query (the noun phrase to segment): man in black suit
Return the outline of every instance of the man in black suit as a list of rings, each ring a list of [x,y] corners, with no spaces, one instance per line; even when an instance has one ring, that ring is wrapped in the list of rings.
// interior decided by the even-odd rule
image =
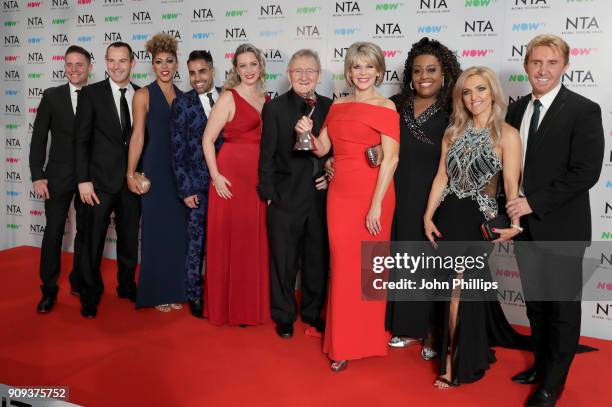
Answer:
[[[105,56],[109,78],[86,87],[80,92],[75,127],[76,138],[75,149],[76,173],[80,197],[85,206],[87,235],[85,241],[87,256],[83,256],[83,286],[81,291],[82,315],[89,318],[95,317],[103,288],[100,267],[110,215],[114,212],[117,237],[118,284],[117,291],[119,297],[135,301],[136,295],[135,273],[138,257],[138,236],[140,212],[140,197],[128,190],[126,183],[127,158],[132,119],[132,99],[137,86],[130,83],[130,74],[135,62],[131,48],[127,43],[117,42],[108,45]]]
[[[270,253],[270,291],[271,315],[276,324],[276,332],[280,337],[289,338],[293,335],[293,324],[297,317],[297,307],[295,295],[296,278],[298,269],[302,271],[301,285],[302,299],[300,312],[302,319],[322,332],[323,324],[320,315],[326,294],[328,265],[328,245],[325,218],[325,202],[327,183],[323,173],[323,159],[318,159],[310,152],[293,150],[296,139],[294,127],[297,121],[309,111],[304,98],[315,90],[320,74],[320,60],[315,51],[301,50],[295,53],[290,60],[287,72],[291,88],[288,92],[265,104],[262,113],[263,126],[260,150],[258,191],[261,199],[268,202],[267,224]],[[318,135],[331,104],[331,99],[316,94],[317,103],[312,118],[314,125],[313,134]]]
[[[41,246],[40,275],[42,282],[42,298],[37,307],[37,313],[49,313],[55,304],[59,288],[57,284],[61,267],[61,252],[66,218],[75,193],[77,189],[74,171],[74,124],[78,92],[87,84],[88,76],[92,69],[90,54],[81,47],[72,45],[66,51],[64,69],[68,83],[57,87],[46,89],[38,108],[33,130],[30,148],[29,161],[34,191],[45,199],[45,207],[46,225]],[[80,253],[80,244],[83,234],[81,221],[82,205],[77,198],[74,202],[77,224],[77,232],[74,242],[74,256],[73,269],[69,277],[72,293],[76,294],[81,290],[77,257]],[[51,142],[46,168],[45,164],[49,132],[51,132]]]
[[[539,383],[538,389],[526,401],[526,406],[554,406],[559,396],[564,384],[579,341],[581,314],[582,258],[591,238],[591,224],[589,190],[598,180],[603,161],[604,139],[600,106],[595,103],[569,90],[561,84],[561,78],[569,64],[569,46],[563,39],[552,35],[539,35],[528,44],[524,65],[533,92],[510,105],[507,116],[508,123],[520,130],[523,146],[523,172],[520,197],[509,201],[506,206],[509,217],[520,216],[524,230],[517,239],[516,253],[526,300],[527,315],[531,324],[535,361],[529,369],[514,376],[513,381],[526,384]],[[571,247],[561,241],[583,242]],[[558,241],[552,245],[542,242]]]

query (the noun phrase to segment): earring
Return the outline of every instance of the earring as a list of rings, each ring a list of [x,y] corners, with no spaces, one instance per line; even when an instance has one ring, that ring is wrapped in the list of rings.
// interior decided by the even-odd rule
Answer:
[[[446,77],[442,76],[442,87],[446,86],[445,85],[445,78]]]
[[[412,90],[414,90],[414,88],[411,81],[410,83],[409,81],[409,88]]]

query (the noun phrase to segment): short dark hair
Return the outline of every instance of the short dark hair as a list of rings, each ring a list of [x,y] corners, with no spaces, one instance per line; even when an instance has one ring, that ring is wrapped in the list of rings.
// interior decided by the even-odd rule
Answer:
[[[190,52],[187,62],[188,63],[192,61],[201,59],[207,62],[212,69],[213,65],[213,60],[212,56],[210,52],[206,50],[195,50]]]
[[[105,57],[107,56],[108,52],[108,51],[111,47],[116,48],[126,47],[128,50],[131,62],[134,58],[134,56],[133,51],[130,45],[124,42],[119,41],[109,44],[106,50]]]
[[[72,45],[67,48],[67,49],[64,56],[66,57],[68,54],[73,53],[77,53],[83,55],[86,59],[89,65],[91,62],[91,55],[87,50],[82,47],[76,45]]]

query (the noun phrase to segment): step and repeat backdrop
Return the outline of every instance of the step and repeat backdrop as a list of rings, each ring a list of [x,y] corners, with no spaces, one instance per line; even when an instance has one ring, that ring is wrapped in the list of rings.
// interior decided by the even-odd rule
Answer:
[[[144,85],[154,80],[150,65],[152,57],[144,49],[145,42],[157,32],[164,31],[178,39],[180,68],[175,77],[176,84],[185,91],[190,88],[185,61],[190,51],[196,49],[210,50],[215,60],[217,85],[223,85],[236,46],[248,41],[263,50],[267,61],[267,90],[273,98],[289,89],[285,71],[290,54],[301,48],[312,48],[321,55],[323,70],[319,93],[335,98],[347,94],[343,73],[343,60],[348,46],[355,41],[374,41],[385,51],[387,67],[380,90],[387,97],[399,92],[405,59],[412,43],[424,36],[438,39],[456,52],[463,68],[475,65],[487,65],[498,73],[510,102],[529,92],[529,84],[522,65],[528,41],[537,34],[552,33],[562,36],[571,46],[570,66],[563,78],[565,86],[599,103],[602,108],[606,142],[605,162],[600,180],[592,190],[593,240],[612,239],[612,142],[612,100],[610,68],[612,64],[612,26],[608,17],[612,12],[612,3],[604,0],[406,0],[397,2],[365,1],[294,1],[130,0],[0,0],[2,7],[0,16],[2,48],[1,90],[3,110],[0,118],[5,141],[2,153],[2,226],[1,249],[22,245],[40,245],[45,226],[44,204],[32,189],[28,164],[29,144],[37,108],[44,89],[64,83],[63,64],[64,50],[73,43],[90,50],[94,66],[89,83],[105,79],[104,51],[109,43],[119,41],[131,43],[137,61],[131,77],[136,84]],[[526,323],[519,277],[512,255],[512,244],[498,249],[498,266],[491,271],[505,283],[498,293],[512,321]],[[583,334],[612,339],[612,301],[590,301],[584,303]],[[612,251],[595,254],[601,263],[590,282],[595,290],[612,292]],[[71,251],[75,227],[73,212],[66,222],[65,249]],[[116,235],[112,224],[108,230],[106,255],[114,258]]]

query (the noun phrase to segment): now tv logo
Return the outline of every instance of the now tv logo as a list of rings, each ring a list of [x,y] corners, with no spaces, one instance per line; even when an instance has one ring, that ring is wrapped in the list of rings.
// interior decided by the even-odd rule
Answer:
[[[54,55],[53,57],[52,55],[52,60],[55,61],[63,61],[65,60],[65,56],[63,55]]]
[[[385,58],[392,58],[399,54],[401,54],[401,50],[383,50],[383,54]]]
[[[18,60],[19,56],[13,55],[7,55],[4,60],[6,61],[4,62],[13,62]]]
[[[597,289],[600,289],[612,291],[612,284],[611,282],[607,282],[599,281],[596,286]]]
[[[27,8],[37,8],[42,6],[43,4],[42,0],[37,2],[28,2],[27,4]]]
[[[30,215],[35,216],[43,216],[45,212],[42,210],[30,210],[29,213]]]
[[[20,162],[20,159],[15,157],[6,157],[6,163],[12,164],[16,164]]]
[[[491,54],[495,51],[492,49],[466,49],[462,50],[461,55],[463,57],[483,57]]]
[[[37,108],[28,108],[28,113],[37,113]]]
[[[587,56],[594,52],[595,52],[599,49],[596,48],[571,48],[570,51],[570,55],[573,56]]]
[[[226,52],[224,56],[226,60],[227,59],[233,59],[235,55],[235,53],[233,52]]]

